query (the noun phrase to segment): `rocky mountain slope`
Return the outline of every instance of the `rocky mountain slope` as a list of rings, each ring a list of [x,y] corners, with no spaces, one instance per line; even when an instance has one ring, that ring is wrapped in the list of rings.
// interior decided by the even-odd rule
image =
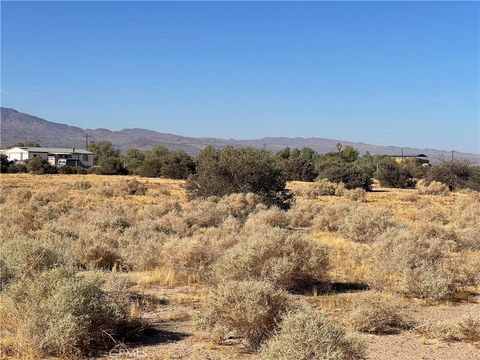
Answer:
[[[107,140],[112,142],[114,146],[124,151],[129,148],[147,149],[157,145],[163,145],[172,150],[182,149],[191,154],[197,154],[203,147],[210,145],[219,148],[230,145],[235,147],[252,146],[258,148],[265,148],[271,151],[276,151],[285,147],[298,148],[307,146],[321,153],[335,150],[335,145],[340,141],[344,146],[352,145],[362,153],[368,152],[372,154],[401,154],[401,148],[394,146],[382,146],[339,140],[313,137],[309,138],[268,137],[259,139],[243,140],[208,138],[200,138],[188,137],[136,128],[113,131],[106,129],[87,129],[48,121],[44,119],[8,108],[1,108],[0,143],[2,148],[8,147],[16,143],[30,140],[39,142],[42,146],[51,147],[70,147],[85,148],[85,133],[89,134],[90,138],[94,140]],[[424,153],[434,162],[450,158],[451,152],[433,149],[407,148],[403,149],[405,155]],[[480,163],[480,155],[456,152],[453,156]]]

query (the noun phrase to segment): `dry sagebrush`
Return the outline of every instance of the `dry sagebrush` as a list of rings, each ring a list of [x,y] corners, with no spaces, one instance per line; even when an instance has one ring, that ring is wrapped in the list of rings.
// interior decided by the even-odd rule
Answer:
[[[345,238],[356,242],[367,243],[374,241],[376,237],[384,232],[391,227],[400,227],[403,225],[397,220],[393,219],[389,212],[383,209],[379,210],[369,208],[363,205],[356,206],[353,206],[348,213],[339,220],[338,230],[341,235]]]
[[[366,346],[356,338],[348,335],[342,330],[337,327],[324,317],[310,310],[291,312],[283,318],[278,329],[273,336],[261,349],[261,359],[266,360],[310,360],[314,359],[331,360],[350,360],[363,359],[365,355]]]
[[[471,313],[456,320],[428,321],[420,325],[416,329],[416,331],[423,335],[434,338],[446,341],[457,341],[476,342],[480,342],[480,315],[477,313]]]
[[[56,356],[66,357],[74,355],[88,354],[97,349],[112,346],[112,338],[118,338],[129,325],[128,310],[121,307],[122,302],[116,301],[113,296],[102,289],[102,285],[99,280],[87,277],[70,269],[61,268],[44,271],[36,276],[9,286],[1,295],[0,318],[2,325],[2,331],[15,340],[8,350],[12,355],[41,357]]]
[[[354,303],[354,308],[348,318],[348,322],[354,330],[370,333],[389,333],[404,329],[408,329],[413,326],[413,322],[409,318],[408,313],[400,301],[392,297],[387,297],[379,292],[372,292],[361,295]]]
[[[231,281],[221,284],[212,291],[207,299],[199,322],[200,326],[212,333],[216,333],[220,340],[229,332],[233,332],[244,339],[252,349],[256,349],[271,335],[282,316],[291,306],[288,294],[284,291],[278,290],[268,283],[255,281]]]
[[[402,228],[391,228],[379,237],[372,248],[373,254],[373,269],[370,284],[373,288],[398,292],[406,295],[420,298],[437,300],[449,298],[453,294],[455,287],[455,276],[446,266],[446,259],[445,251],[440,243],[420,237],[408,229]]]
[[[418,193],[422,195],[446,195],[450,192],[448,186],[442,183],[437,181],[433,181],[429,183],[425,182],[423,179],[418,181],[416,186],[418,190]]]
[[[45,270],[51,269],[60,266],[65,265],[67,261],[65,257],[48,247],[42,245],[30,239],[22,237],[17,237],[3,243],[0,247],[0,278],[1,280],[0,289],[4,287],[11,281],[22,280]]]
[[[313,242],[303,234],[278,228],[262,227],[256,233],[242,241],[227,251],[223,257],[217,262],[214,268],[215,277],[219,283],[225,280],[261,280],[270,282],[285,289],[301,288],[307,284],[325,281],[328,263],[326,248]]]

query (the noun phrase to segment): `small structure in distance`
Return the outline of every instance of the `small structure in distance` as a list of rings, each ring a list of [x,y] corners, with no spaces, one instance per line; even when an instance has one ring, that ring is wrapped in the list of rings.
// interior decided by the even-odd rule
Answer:
[[[430,162],[427,155],[423,154],[413,155],[406,155],[400,154],[402,155],[388,155],[398,163],[404,163],[408,161],[414,160],[417,164],[420,164],[424,166],[428,166]]]
[[[92,152],[83,149],[69,148],[57,148],[35,147],[14,147],[3,151],[2,151],[7,157],[9,161],[20,162],[25,162],[35,157],[39,157],[48,161],[51,165],[59,167],[64,166],[69,166],[92,167],[94,155]]]

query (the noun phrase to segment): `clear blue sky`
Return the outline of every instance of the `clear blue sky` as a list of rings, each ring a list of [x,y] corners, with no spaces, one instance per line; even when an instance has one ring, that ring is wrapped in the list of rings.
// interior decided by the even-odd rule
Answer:
[[[480,153],[480,75],[479,71],[480,23],[480,6],[478,2],[460,3],[434,2],[341,2],[195,3],[135,2],[52,2],[48,3],[2,2],[1,27],[1,105],[59,122],[90,128],[100,127],[114,129],[142,127],[181,135],[244,138],[279,136],[326,137],[385,145],[427,147]]]

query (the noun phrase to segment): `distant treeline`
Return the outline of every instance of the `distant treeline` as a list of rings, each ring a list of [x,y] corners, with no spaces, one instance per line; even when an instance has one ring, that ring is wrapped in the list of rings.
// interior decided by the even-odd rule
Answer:
[[[229,147],[219,150],[209,147],[204,148],[195,158],[181,150],[171,151],[161,145],[149,150],[130,149],[123,154],[107,141],[99,141],[90,143],[88,150],[94,153],[94,167],[89,169],[65,166],[59,168],[49,165],[47,161],[39,158],[32,159],[25,164],[9,162],[5,156],[1,155],[1,172],[28,172],[39,174],[64,173],[62,174],[89,173],[109,175],[123,175],[130,174],[145,177],[159,177],[175,179],[189,179],[189,185],[192,193],[199,193],[203,196],[249,191],[268,193],[270,184],[277,193],[286,181],[313,181],[317,179],[327,179],[335,183],[343,182],[347,189],[360,188],[370,191],[373,177],[378,180],[383,187],[405,188],[414,187],[416,180],[439,181],[449,186],[451,190],[462,188],[480,189],[480,168],[462,160],[452,160],[431,166],[424,166],[421,161],[415,158],[406,158],[400,163],[389,156],[373,156],[369,154],[360,155],[357,149],[350,146],[337,145],[336,151],[320,154],[310,148],[295,149],[287,148],[274,153],[252,148],[235,148]]]

